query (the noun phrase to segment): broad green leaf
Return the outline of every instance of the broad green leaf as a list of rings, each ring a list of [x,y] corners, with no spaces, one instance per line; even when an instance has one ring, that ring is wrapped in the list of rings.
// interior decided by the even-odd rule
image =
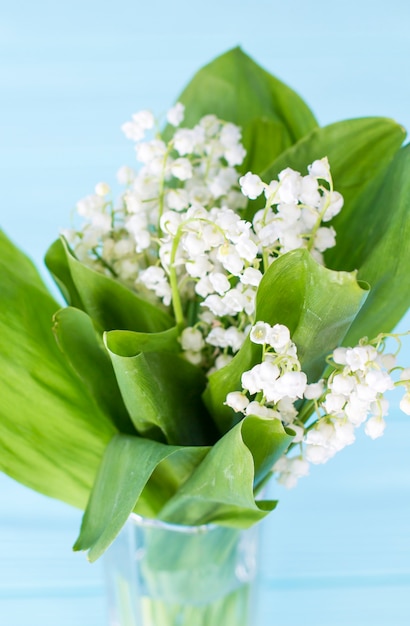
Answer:
[[[77,289],[73,281],[68,263],[66,251],[62,238],[55,241],[47,250],[44,260],[49,271],[65,300],[71,306],[84,310],[84,307]]]
[[[294,431],[291,436],[279,420],[268,418],[267,419],[257,416],[250,416],[246,417],[241,425],[241,432],[243,441],[252,454],[254,467],[254,488],[259,486],[271,472],[274,464],[282,455],[286,451],[294,436]]]
[[[214,426],[201,400],[201,395],[206,383],[204,374],[196,367],[178,355],[170,352],[160,352],[154,347],[150,349],[148,341],[144,347],[144,352],[137,352],[128,356],[123,356],[124,350],[122,346],[120,354],[116,354],[114,343],[118,343],[118,333],[108,333],[105,339],[124,401],[135,427],[140,434],[150,438],[176,445],[205,445],[213,442],[215,437]],[[152,335],[152,345],[155,346],[156,338]],[[137,335],[134,341],[138,341]]]
[[[1,396],[0,415],[0,469],[15,479],[36,490],[81,508],[85,506],[104,448],[116,431],[108,416],[97,404],[66,362],[55,341],[52,331],[52,317],[59,306],[49,294],[33,265],[4,235],[0,233],[0,392]]]
[[[375,337],[378,333],[391,331],[408,309],[410,304],[410,144],[399,151],[385,174],[378,179],[367,193],[363,194],[355,206],[347,215],[347,219],[338,226],[338,236],[341,241],[349,241],[350,245],[340,245],[331,258],[332,265],[358,269],[358,277],[371,285],[370,295],[355,321],[346,339],[348,343],[356,343],[362,336]]]
[[[110,416],[117,429],[121,432],[135,434],[135,430],[125,407],[116,379],[111,360],[105,347],[100,333],[94,326],[90,317],[81,310],[71,307],[67,307],[58,311],[54,316],[53,330],[60,348],[79,379],[106,415]]]
[[[243,143],[248,153],[248,157],[242,167],[242,171],[252,170],[261,171],[283,151],[317,126],[316,120],[308,107],[295,92],[257,64],[239,48],[235,48],[220,56],[204,67],[195,75],[178,99],[186,108],[184,124],[194,126],[204,115],[213,114],[224,120],[232,122],[240,126],[243,132]]]
[[[196,447],[183,446],[178,454],[171,455],[164,459],[154,470],[147,484],[134,508],[134,512],[138,513],[149,518],[155,518],[166,503],[177,491],[181,485],[187,480],[209,449],[210,448],[195,446]],[[200,456],[199,450],[203,451]]]
[[[282,288],[282,292],[277,294],[278,298],[287,303],[288,310],[299,297],[299,315],[295,327],[290,310],[286,311],[286,304],[280,312],[278,322],[286,325],[286,319],[292,320],[291,332],[298,351],[298,357],[305,372],[311,380],[316,380],[323,372],[326,357],[343,339],[368,296],[368,285],[357,282],[355,273],[332,271],[317,263],[313,257],[303,249],[293,253],[296,261],[293,269],[294,275],[286,275],[289,281],[286,286],[281,276],[277,277],[280,267],[273,273],[268,272],[257,296],[256,309],[257,319],[263,319],[271,315],[271,295],[273,291]]]
[[[367,293],[356,281],[355,274],[332,271],[318,264],[306,250],[295,250],[279,258],[270,265],[260,284],[257,295],[255,321],[261,320],[273,325],[277,323],[284,324],[290,329],[293,341],[297,344],[298,356],[311,383],[319,377],[325,366],[325,358],[343,339],[363,303]],[[227,366],[210,375],[208,385],[204,395],[205,404],[222,432],[226,432],[235,422],[237,417],[230,408],[224,405],[227,392],[241,389],[241,374],[260,360],[261,348],[247,339],[239,352]]]
[[[160,513],[159,518],[169,522],[183,524],[199,524],[213,522],[235,527],[246,527],[261,519],[277,504],[273,501],[255,502],[254,489],[256,483],[264,478],[275,462],[287,449],[293,438],[285,432],[280,421],[252,416],[248,416],[223,436],[212,448],[209,453]]]
[[[122,330],[117,330],[106,332],[104,341],[110,350],[119,356],[126,357],[130,357],[134,356],[140,352],[151,352],[155,351],[160,352],[173,352],[177,353],[181,352],[181,345],[178,340],[179,334],[179,329],[175,326],[165,331],[156,333],[145,333]]]
[[[370,182],[386,167],[400,147],[405,137],[405,131],[401,126],[392,120],[385,118],[370,117],[342,121],[314,130],[280,155],[261,175],[264,180],[268,182],[276,178],[283,169],[289,167],[303,174],[307,173],[307,166],[317,159],[328,156],[335,189],[343,195],[345,202],[345,207],[340,215],[346,214],[346,208],[353,204]],[[249,205],[247,217],[250,218],[260,203],[254,202]]]
[[[89,550],[88,557],[90,561],[96,560],[107,548],[115,538],[133,510],[139,498],[156,467],[166,458],[177,453],[183,454],[186,449],[175,446],[170,446],[138,437],[119,434],[113,438],[107,447],[83,518],[80,534],[74,546],[74,550]],[[198,447],[187,450],[189,454],[194,454],[199,462],[209,450]]]
[[[250,171],[254,173],[258,173],[263,172],[268,164],[286,149],[289,145],[293,145],[294,142],[289,143],[288,131],[281,120],[274,120],[265,117],[254,119],[245,126],[242,139],[243,146],[246,146],[246,155],[242,164],[239,169],[244,173]]]
[[[70,295],[69,300],[79,306],[104,330],[124,329],[145,332],[159,332],[174,325],[173,319],[160,308],[139,297],[132,291],[116,280],[94,270],[77,259],[69,248],[66,242],[62,239],[62,244],[67,262],[63,262],[61,252],[58,248],[57,244],[53,244],[52,251],[58,251],[51,255],[52,261],[50,266],[52,271],[65,286]],[[58,263],[53,262],[57,256]],[[47,260],[50,264],[50,256]]]

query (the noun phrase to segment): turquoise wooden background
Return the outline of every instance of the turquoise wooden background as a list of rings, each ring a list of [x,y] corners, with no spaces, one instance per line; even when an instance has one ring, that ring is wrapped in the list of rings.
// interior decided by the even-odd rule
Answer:
[[[395,118],[410,130],[409,32],[410,6],[405,0],[392,0],[384,5],[364,0],[330,3],[323,0],[278,2],[266,0],[209,0],[205,3],[118,0],[114,3],[91,0],[15,2],[0,5],[0,91],[1,227],[40,265],[43,253],[60,228],[68,224],[70,209],[101,180],[113,180],[117,167],[133,160],[133,149],[118,130],[135,110],[148,107],[161,114],[168,107],[197,68],[232,46],[240,45],[259,62],[297,90],[312,107],[322,125],[348,117],[382,115]],[[396,398],[385,437],[373,442],[364,437],[325,466],[317,468],[290,493],[272,487],[273,494],[280,497],[280,506],[264,525],[263,583],[258,626],[294,626],[302,622],[307,626],[407,626],[410,622],[410,419],[398,414]],[[82,555],[70,553],[82,515],[78,511],[30,491],[0,475],[0,622],[8,626],[104,626],[105,618],[101,563],[90,566]],[[410,327],[409,315],[400,328]]]

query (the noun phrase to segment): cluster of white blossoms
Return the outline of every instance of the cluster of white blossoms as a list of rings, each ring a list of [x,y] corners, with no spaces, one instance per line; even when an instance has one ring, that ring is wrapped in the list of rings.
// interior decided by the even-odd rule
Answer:
[[[258,287],[267,269],[279,256],[298,248],[305,248],[322,264],[324,251],[335,244],[335,230],[327,223],[342,210],[343,198],[334,188],[327,157],[312,162],[305,175],[286,167],[276,179],[266,183],[250,171],[241,177],[237,169],[245,157],[240,128],[211,115],[204,116],[193,129],[181,127],[184,117],[184,106],[178,102],[167,114],[168,129],[161,135],[151,111],[140,111],[121,127],[126,137],[134,141],[138,168],[122,167],[116,176],[125,189],[115,204],[107,183],[97,183],[94,193],[77,203],[77,211],[83,221],[81,227],[64,233],[79,259],[97,270],[113,277],[166,310],[172,309],[179,329],[182,354],[209,374],[229,363],[249,335],[252,342],[261,345],[262,360],[242,375],[242,390],[229,392],[225,403],[236,412],[280,421],[295,434],[290,450],[273,466],[279,481],[289,487],[308,472],[310,463],[323,463],[355,439],[355,429],[362,424],[370,437],[375,438],[383,433],[388,404],[384,394],[396,385],[404,385],[405,393],[399,407],[410,415],[410,370],[396,366],[394,354],[384,354],[385,336],[372,341],[363,340],[354,348],[337,348],[329,358],[329,367],[323,380],[309,384],[287,327],[279,324],[272,327],[261,320],[254,325],[255,302]],[[249,201],[258,199],[258,208],[250,221],[243,218]],[[393,382],[392,370],[400,372],[399,381]]]
[[[126,187],[115,205],[111,197],[111,191],[107,183],[98,183],[93,194],[78,202],[77,211],[83,219],[81,228],[64,232],[79,259],[98,270],[114,277],[166,309],[172,305],[176,322],[182,327],[181,346],[187,359],[211,372],[225,365],[240,348],[253,322],[256,293],[264,272],[277,257],[295,248],[306,248],[321,262],[323,251],[336,243],[334,229],[321,225],[336,215],[343,205],[343,197],[334,190],[327,157],[310,164],[306,177],[288,168],[268,184],[250,172],[241,178],[236,168],[242,163],[246,153],[241,143],[241,129],[212,115],[204,116],[194,128],[183,128],[184,108],[179,102],[167,114],[169,141],[157,130],[154,116],[148,110],[137,113],[121,127],[126,136],[134,142],[139,168],[121,167],[117,180]],[[240,217],[249,202],[263,192],[266,200],[265,207],[255,213],[252,223]]]
[[[295,486],[298,479],[309,472],[309,463],[324,463],[346,446],[354,442],[356,428],[363,424],[367,435],[374,439],[383,435],[389,403],[384,394],[398,385],[405,386],[405,394],[400,403],[401,410],[410,416],[410,368],[402,368],[396,364],[396,355],[384,352],[386,335],[380,335],[374,341],[362,340],[353,348],[337,347],[328,360],[330,372],[319,382],[308,384],[306,375],[302,372],[295,346],[286,327],[278,324],[272,327],[263,322],[257,322],[250,331],[250,341],[262,345],[262,360],[250,370],[243,373],[241,378],[242,390],[229,393],[225,403],[235,411],[248,415],[255,415],[279,420],[295,433],[291,454],[285,454],[275,465],[273,469],[278,475],[278,481],[288,487]],[[392,377],[393,370],[401,371],[399,380],[395,382]]]
[[[339,213],[343,206],[343,198],[339,192],[333,190],[333,184],[327,157],[316,161],[308,167],[308,175],[304,176],[288,167],[279,173],[278,179],[266,184],[256,174],[248,173],[240,179],[242,191],[248,198],[255,199],[264,193],[265,198],[265,207],[254,214],[253,229],[266,258],[271,261],[279,255],[298,248],[307,248],[318,261],[323,263],[323,251],[335,245],[335,230],[331,227],[322,225],[323,222],[328,222]]]

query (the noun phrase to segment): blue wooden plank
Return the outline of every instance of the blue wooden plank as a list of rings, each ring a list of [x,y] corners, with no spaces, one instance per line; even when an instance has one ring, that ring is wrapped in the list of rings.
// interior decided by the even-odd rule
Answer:
[[[291,588],[286,590],[281,589],[277,590],[270,588],[266,590],[269,600],[264,611],[259,611],[258,618],[261,625],[267,625],[294,626],[299,623],[308,626],[370,626],[381,625],[408,626],[410,619],[410,611],[408,599],[409,586],[396,585],[387,587],[383,584],[369,587],[358,585],[354,582],[350,585],[344,585],[338,588],[309,587],[302,589]]]
[[[102,603],[97,603],[92,599],[79,596],[75,598],[62,595],[57,597],[20,598],[2,599],[0,605],[2,623],[8,626],[59,626],[103,626],[106,622],[105,611]]]

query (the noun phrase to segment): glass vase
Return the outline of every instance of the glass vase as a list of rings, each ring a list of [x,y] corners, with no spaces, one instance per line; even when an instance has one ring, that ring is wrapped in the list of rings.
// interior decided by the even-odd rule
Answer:
[[[212,525],[196,526],[181,526],[146,519],[133,515],[106,554],[105,561],[110,626],[251,626],[252,583],[256,573],[257,539],[258,527],[241,530]]]

